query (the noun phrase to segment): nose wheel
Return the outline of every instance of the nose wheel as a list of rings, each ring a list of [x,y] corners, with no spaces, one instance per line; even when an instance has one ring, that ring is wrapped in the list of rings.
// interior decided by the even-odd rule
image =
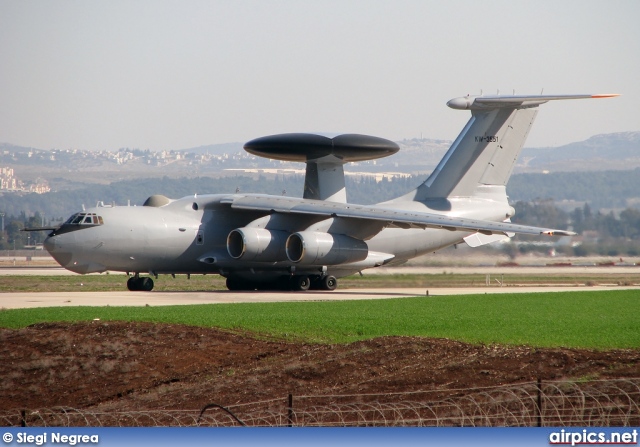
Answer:
[[[152,278],[148,277],[139,277],[137,274],[136,276],[130,277],[127,282],[127,287],[129,291],[150,291],[153,289],[154,285]]]

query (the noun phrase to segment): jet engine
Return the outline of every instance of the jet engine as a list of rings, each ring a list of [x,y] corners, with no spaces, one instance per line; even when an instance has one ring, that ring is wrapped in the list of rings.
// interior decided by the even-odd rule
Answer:
[[[230,256],[235,259],[241,259],[244,261],[281,261],[287,259],[284,247],[288,233],[283,231],[271,230],[261,228],[246,227],[232,230],[227,237],[227,249]]]
[[[286,245],[286,255],[291,262],[309,265],[312,264],[333,265],[364,260],[368,254],[368,246],[364,241],[344,235],[340,235],[323,232],[306,231],[302,231],[290,235],[287,240]]]

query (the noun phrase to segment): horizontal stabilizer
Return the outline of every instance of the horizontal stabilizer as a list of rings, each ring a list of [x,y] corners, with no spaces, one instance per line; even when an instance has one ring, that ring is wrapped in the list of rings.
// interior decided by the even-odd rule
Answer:
[[[607,98],[619,96],[619,94],[578,94],[576,95],[506,95],[484,96],[468,96],[455,98],[446,103],[451,108],[461,110],[482,110],[502,108],[513,108],[535,106],[554,100],[591,99]]]

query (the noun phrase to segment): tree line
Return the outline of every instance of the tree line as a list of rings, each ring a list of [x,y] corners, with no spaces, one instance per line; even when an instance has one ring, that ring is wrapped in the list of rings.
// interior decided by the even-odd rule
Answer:
[[[626,208],[617,215],[612,211],[606,212],[595,210],[587,203],[568,212],[557,207],[553,200],[548,199],[529,202],[523,201],[515,202],[514,207],[516,213],[512,221],[521,224],[573,231],[582,237],[580,245],[568,244],[557,244],[557,250],[568,255],[583,256],[589,254],[595,254],[611,256],[627,255],[632,256],[640,256],[640,210],[635,208]],[[516,236],[518,240],[533,240],[534,238],[523,236]],[[522,251],[534,248],[524,245]],[[538,246],[537,250],[545,250]]]

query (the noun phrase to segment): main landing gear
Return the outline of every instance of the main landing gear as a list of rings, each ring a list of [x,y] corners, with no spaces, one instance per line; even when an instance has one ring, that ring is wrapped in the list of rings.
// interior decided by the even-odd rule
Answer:
[[[301,292],[309,290],[320,290],[331,291],[337,289],[337,279],[333,276],[320,276],[297,275],[293,276],[283,276],[271,282],[256,282],[235,277],[230,277],[226,279],[226,287],[231,291],[277,290],[284,291],[294,291]],[[151,277],[142,277],[137,273],[129,278],[127,282],[127,287],[129,291],[152,291],[155,283]]]
[[[127,287],[129,291],[150,291],[153,289],[154,285],[153,279],[149,277],[140,277],[138,273],[128,279],[127,283]]]
[[[227,278],[226,283],[228,290],[233,291],[275,290],[288,291],[293,291],[322,290],[331,291],[337,289],[337,279],[333,276],[318,276],[297,275],[293,276],[284,276],[272,282],[255,282],[234,277]]]
[[[316,289],[321,290],[332,291],[336,289],[337,287],[337,279],[333,276],[325,276],[316,280],[317,284],[317,285]]]

